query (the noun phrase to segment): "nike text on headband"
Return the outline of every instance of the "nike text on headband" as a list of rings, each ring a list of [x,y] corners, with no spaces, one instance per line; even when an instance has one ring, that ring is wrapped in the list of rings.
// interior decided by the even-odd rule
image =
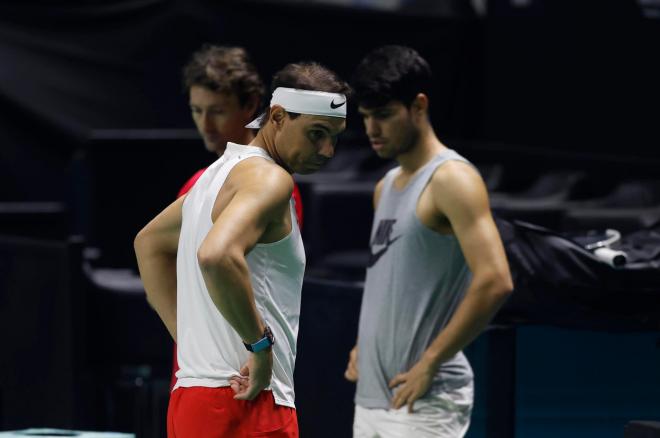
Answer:
[[[271,107],[276,104],[281,106],[288,112],[312,115],[346,118],[346,96],[342,94],[317,91],[303,90],[283,87],[279,87],[274,90],[270,104]],[[246,125],[246,128],[259,129],[261,116]]]

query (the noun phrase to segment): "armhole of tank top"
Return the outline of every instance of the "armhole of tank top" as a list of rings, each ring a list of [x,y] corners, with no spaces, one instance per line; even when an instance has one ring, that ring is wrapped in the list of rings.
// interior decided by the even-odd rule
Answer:
[[[427,175],[423,185],[416,198],[415,207],[412,211],[414,221],[421,227],[439,236],[448,237],[455,236],[452,234],[443,234],[435,231],[423,223],[417,212],[417,207],[424,191],[429,184],[436,171],[446,163],[450,161],[459,161],[469,165],[476,169],[470,162],[461,156],[454,152],[447,158],[434,165],[432,169]]]
[[[210,222],[211,226],[213,226],[214,222],[212,218],[213,211],[217,197],[220,191],[228,179],[231,173],[237,165],[243,161],[251,158],[256,157],[262,158],[268,161],[274,162],[271,157],[266,156],[256,153],[250,153],[243,156],[238,155],[237,159],[235,158],[230,158],[224,165],[228,164],[232,160],[236,160],[231,166],[231,168],[227,171],[223,181],[218,187],[214,189],[215,195],[211,209],[210,216],[207,218]],[[218,173],[212,177],[211,183],[215,188],[216,178],[218,177]]]
[[[295,232],[296,228],[299,235],[301,233],[299,225],[297,222],[297,216],[295,210],[295,206],[294,202],[293,197],[291,197],[288,204],[291,221],[291,227],[289,231],[285,236],[278,240],[273,242],[263,243],[257,243],[254,247],[266,247],[275,245],[280,244],[294,237],[296,233]],[[294,228],[294,220],[295,222],[295,228]]]
[[[294,221],[299,230],[300,228],[296,212],[295,204],[295,200],[293,197],[293,192],[292,195],[289,201],[289,209],[291,220],[291,230],[289,234],[293,234],[294,228]]]
[[[474,165],[466,159],[456,153],[452,153],[452,155],[436,164],[429,173],[426,178],[424,182],[423,187],[420,191],[417,198],[417,203],[421,195],[424,190],[429,184],[431,179],[437,170],[441,167],[446,163],[450,161],[457,161],[462,162],[468,165],[474,169],[478,171]]]

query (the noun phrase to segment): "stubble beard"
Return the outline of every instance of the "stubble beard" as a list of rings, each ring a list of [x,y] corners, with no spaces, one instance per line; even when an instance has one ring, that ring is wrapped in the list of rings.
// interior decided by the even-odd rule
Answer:
[[[401,141],[397,147],[396,145],[389,156],[382,158],[395,159],[399,156],[405,154],[409,152],[414,148],[417,143],[420,136],[419,132],[411,122],[406,126],[405,133],[402,137],[402,143]]]

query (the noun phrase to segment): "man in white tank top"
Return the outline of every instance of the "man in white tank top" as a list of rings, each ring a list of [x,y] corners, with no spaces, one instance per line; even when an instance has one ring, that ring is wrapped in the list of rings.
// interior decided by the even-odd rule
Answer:
[[[367,134],[374,150],[380,157],[397,160],[399,164],[377,184],[374,195],[375,214],[371,238],[371,258],[368,265],[356,347],[350,353],[345,378],[357,382],[354,438],[433,437],[455,438],[463,436],[468,428],[473,400],[473,379],[471,367],[461,351],[481,332],[512,290],[512,282],[503,246],[490,212],[486,188],[478,172],[462,157],[442,144],[434,133],[428,115],[431,72],[425,60],[414,49],[398,46],[386,46],[375,50],[362,60],[354,76],[353,85]]]
[[[201,48],[194,52],[183,70],[183,84],[187,95],[193,121],[204,144],[209,152],[214,152],[218,158],[223,155],[228,143],[249,144],[255,137],[257,131],[246,126],[260,111],[266,90],[263,81],[245,48],[232,46],[219,46],[204,44]],[[186,195],[205,171],[205,166],[187,180],[177,194],[177,198]],[[303,227],[303,210],[302,201],[298,187],[294,184],[293,196],[299,226]],[[171,389],[176,383],[176,373],[178,369],[176,343],[174,347]]]
[[[170,400],[167,429],[169,438],[206,438],[262,436],[298,437],[293,382],[301,291],[305,260],[303,247],[291,200],[293,185],[291,173],[313,173],[333,156],[337,137],[345,128],[348,86],[331,71],[315,63],[288,64],[273,79],[271,105],[262,117],[248,126],[261,128],[249,146],[229,143],[226,152],[206,170],[188,194],[174,202],[142,229],[135,239],[136,256],[147,298],[178,345],[178,364],[177,381]]]

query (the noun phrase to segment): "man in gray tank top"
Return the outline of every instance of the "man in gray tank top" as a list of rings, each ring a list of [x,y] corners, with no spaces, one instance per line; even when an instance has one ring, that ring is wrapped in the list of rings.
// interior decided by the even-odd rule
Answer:
[[[375,152],[382,158],[398,160],[399,166],[392,170],[377,184],[374,195],[375,212],[370,241],[371,249],[361,310],[357,346],[350,352],[346,378],[357,382],[354,438],[423,437],[462,437],[468,429],[473,399],[473,373],[462,350],[481,332],[512,290],[512,282],[502,243],[490,212],[486,188],[478,172],[467,160],[440,142],[429,121],[431,71],[426,61],[414,49],[398,46],[384,46],[370,53],[359,65],[354,76],[353,85],[368,137]]]

